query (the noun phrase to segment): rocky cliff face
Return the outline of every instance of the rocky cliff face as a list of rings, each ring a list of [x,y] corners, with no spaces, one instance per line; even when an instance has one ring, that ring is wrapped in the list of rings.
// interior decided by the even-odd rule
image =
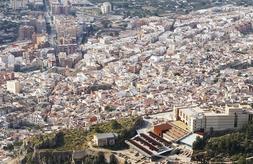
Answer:
[[[77,146],[83,142],[87,142],[87,137],[89,133],[87,132],[80,133],[80,130],[77,129],[73,131],[73,130],[68,130],[37,136],[32,137],[28,141],[24,142],[20,150],[19,157],[16,159],[22,164],[70,164],[89,163],[102,164],[101,161],[105,158],[100,158],[99,154],[95,154],[88,149],[83,150],[83,147]],[[136,119],[125,121],[125,124],[129,122],[130,125],[126,130],[125,127],[120,127],[123,129],[115,129],[122,133],[120,133],[121,140],[117,141],[123,143],[125,139],[130,138],[135,135],[137,129],[141,128],[145,123],[142,119],[138,118],[140,119]],[[103,130],[105,130],[101,127],[107,126],[107,128],[111,128],[111,122],[101,125],[96,125]]]
[[[22,163],[27,163],[42,164],[69,164],[73,161],[72,156],[73,152],[71,151],[53,151],[43,150],[39,150],[34,152],[30,161],[26,161],[25,159]]]
[[[29,152],[25,154],[25,155],[20,161],[21,164],[74,164],[85,161],[86,159],[91,157],[90,156],[86,151],[60,151],[48,149],[36,150],[36,149],[32,151],[34,152]]]
[[[85,158],[85,152],[83,151],[78,152],[80,154],[76,155],[77,151],[59,151],[56,149],[64,144],[64,135],[62,132],[58,132],[54,135],[49,137],[46,137],[40,136],[37,142],[33,141],[32,143],[31,141],[24,143],[20,152],[20,156],[24,157],[20,160],[20,163],[25,164],[30,164],[28,163],[35,164],[66,164],[75,163],[75,161],[81,160]]]

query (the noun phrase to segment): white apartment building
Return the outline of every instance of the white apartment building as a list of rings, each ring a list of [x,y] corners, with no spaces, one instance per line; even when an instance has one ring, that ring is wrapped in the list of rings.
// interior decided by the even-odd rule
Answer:
[[[21,89],[20,82],[16,80],[10,80],[12,81],[7,81],[7,91],[8,91],[12,93],[17,94],[21,92]]]
[[[242,128],[242,126],[248,123],[253,120],[253,111],[250,105],[246,105],[234,104],[235,105],[227,106],[227,104],[224,108],[210,109],[204,109],[199,107],[179,108],[174,108],[173,110],[174,114],[174,118],[175,120],[179,120],[183,122],[188,126],[188,130],[192,131],[192,132],[200,130],[208,131],[212,130],[217,131],[232,129],[238,129]]]
[[[107,2],[104,2],[101,7],[101,10],[102,14],[107,14],[111,12],[112,11],[112,7],[111,3]]]

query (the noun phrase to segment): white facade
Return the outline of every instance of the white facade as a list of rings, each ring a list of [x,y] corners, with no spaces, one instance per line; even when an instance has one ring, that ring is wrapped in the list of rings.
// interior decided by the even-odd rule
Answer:
[[[210,131],[212,128],[214,131],[218,131],[230,129],[236,129],[243,128],[241,127],[249,122],[249,121],[252,110],[250,106],[248,105],[235,105],[233,106],[226,106],[223,110],[223,112],[219,111],[214,112],[209,110],[203,109],[196,107],[192,108],[188,108],[174,109],[174,112],[175,120],[179,120],[185,123],[188,127],[190,131],[197,131],[199,130]]]
[[[114,145],[115,143],[115,139],[116,139],[118,135],[115,133],[98,133],[94,135],[93,141],[96,146],[103,146]]]
[[[112,7],[111,3],[107,2],[104,2],[101,7],[101,10],[102,14],[107,14],[111,12],[112,11]]]
[[[21,92],[21,89],[20,82],[16,80],[10,80],[12,81],[7,81],[7,91],[8,91],[12,93],[17,94]]]

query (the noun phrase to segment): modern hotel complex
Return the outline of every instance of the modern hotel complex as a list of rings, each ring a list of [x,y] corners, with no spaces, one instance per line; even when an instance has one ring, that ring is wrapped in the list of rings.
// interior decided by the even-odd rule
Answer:
[[[186,126],[188,130],[193,132],[201,130],[203,130],[207,132],[211,130],[216,131],[231,129],[238,129],[249,122],[252,121],[253,115],[252,109],[250,105],[245,105],[235,104],[237,105],[226,106],[222,108],[210,109],[205,109],[198,107],[192,107],[174,108],[174,119],[177,121],[182,121]]]

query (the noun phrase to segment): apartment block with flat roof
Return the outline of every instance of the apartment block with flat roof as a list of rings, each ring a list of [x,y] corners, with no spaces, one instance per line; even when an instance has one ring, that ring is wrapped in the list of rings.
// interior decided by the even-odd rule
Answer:
[[[213,131],[218,131],[230,129],[237,129],[242,128],[242,126],[252,121],[252,108],[248,105],[243,105],[237,104],[235,105],[229,106],[227,105],[223,108],[208,109],[204,109],[199,107],[179,108],[174,108],[174,118],[175,120],[179,120],[186,124],[189,130],[194,132],[195,131],[203,130],[206,131],[215,130]]]

